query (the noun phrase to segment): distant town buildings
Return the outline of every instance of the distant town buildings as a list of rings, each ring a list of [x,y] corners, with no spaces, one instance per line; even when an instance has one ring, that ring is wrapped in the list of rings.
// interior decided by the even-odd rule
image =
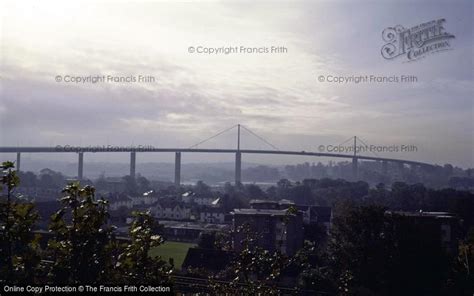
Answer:
[[[203,231],[230,231],[229,221],[226,221],[228,214],[222,209],[220,199],[215,197],[199,197],[191,191],[185,193],[181,195],[169,195],[157,194],[153,191],[149,191],[140,196],[130,196],[126,194],[109,194],[110,208],[114,216],[121,215],[128,215],[133,210],[149,211],[159,222],[164,227],[163,234],[167,239],[179,241],[196,242]],[[123,226],[123,232],[127,232],[127,227]],[[131,222],[130,218],[124,221]]]

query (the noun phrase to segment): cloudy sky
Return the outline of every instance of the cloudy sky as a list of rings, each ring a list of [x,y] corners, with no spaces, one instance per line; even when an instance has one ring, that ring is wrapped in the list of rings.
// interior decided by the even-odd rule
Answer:
[[[109,145],[152,145],[156,147],[188,147],[228,127],[242,123],[281,149],[315,151],[319,145],[338,144],[355,135],[373,145],[392,145],[413,144],[419,148],[415,153],[378,153],[382,156],[409,159],[442,164],[449,163],[464,167],[474,166],[473,138],[474,114],[473,99],[474,13],[472,1],[326,1],[294,2],[192,1],[184,3],[160,1],[6,1],[1,3],[0,60],[0,146]],[[408,28],[444,17],[444,30],[455,35],[449,50],[432,54],[414,62],[406,62],[403,57],[387,61],[381,56],[382,32],[385,28],[398,25]],[[414,75],[418,80],[413,83],[351,83],[341,84],[318,81],[320,76],[387,76]],[[56,82],[56,76],[154,76],[155,82],[144,83],[110,82],[86,83]],[[281,46],[287,48],[287,53],[219,54],[190,53],[189,48],[215,48],[232,46],[255,48]],[[228,133],[200,147],[205,148],[235,148],[235,134]],[[243,148],[269,148],[248,134],[243,134]],[[302,160],[248,157],[249,161],[284,163]],[[194,161],[209,161],[217,158],[202,155],[188,157]]]

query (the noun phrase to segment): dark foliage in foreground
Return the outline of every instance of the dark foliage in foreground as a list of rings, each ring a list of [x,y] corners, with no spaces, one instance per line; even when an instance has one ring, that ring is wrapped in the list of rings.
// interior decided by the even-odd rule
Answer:
[[[445,203],[462,214],[468,214],[470,197],[456,194],[454,201],[444,199],[450,192],[438,191],[426,202],[429,191],[423,187],[412,185],[394,184],[389,199],[384,188],[368,189],[363,183],[349,183],[338,180],[332,181],[307,181],[302,184],[292,184],[288,181],[279,182],[277,192],[283,197],[291,197],[294,193],[304,199],[326,192],[329,200],[336,196],[346,196],[338,204],[332,232],[328,244],[318,244],[318,232],[313,233],[316,242],[309,243],[293,257],[287,257],[279,251],[270,252],[255,245],[255,234],[244,228],[239,230],[245,233],[242,251],[237,253],[228,268],[222,273],[212,274],[208,271],[200,271],[199,277],[208,279],[208,292],[213,294],[252,295],[276,295],[284,293],[313,295],[316,291],[329,295],[472,295],[474,288],[473,266],[474,258],[474,232],[470,233],[460,243],[458,258],[449,257],[441,247],[436,237],[429,233],[423,233],[396,215],[386,215],[386,203],[393,203],[402,207],[416,207],[424,202],[435,208]],[[6,162],[2,164],[1,182],[3,193],[0,208],[0,283],[59,284],[99,283],[104,284],[160,284],[172,282],[171,266],[160,258],[150,258],[149,250],[163,243],[163,238],[155,234],[158,226],[149,213],[137,212],[130,228],[129,239],[125,240],[115,237],[114,228],[110,225],[106,201],[96,199],[94,188],[73,183],[65,187],[60,210],[51,217],[47,247],[41,247],[41,238],[33,232],[38,216],[33,205],[14,194],[20,181],[11,162]],[[212,236],[202,237],[201,246],[229,249],[229,244],[224,237]],[[297,283],[282,289],[285,272],[297,268]],[[397,201],[391,199],[399,193]]]
[[[93,187],[80,187],[79,183],[71,183],[63,189],[64,197],[60,198],[61,209],[53,215],[49,226],[51,234],[46,248],[41,248],[39,243],[40,237],[32,231],[38,217],[33,204],[25,202],[14,196],[14,189],[20,184],[12,162],[4,162],[2,166],[2,184],[6,190],[6,199],[0,207],[0,221],[1,225],[0,242],[0,283],[35,283],[44,284],[48,283],[61,284],[105,284],[109,283],[132,284],[161,284],[169,282],[172,267],[158,257],[154,258],[148,257],[149,249],[163,243],[162,237],[154,234],[156,229],[155,222],[149,213],[137,212],[130,228],[130,241],[123,242],[115,237],[112,226],[108,224],[107,201],[95,199],[95,191]]]

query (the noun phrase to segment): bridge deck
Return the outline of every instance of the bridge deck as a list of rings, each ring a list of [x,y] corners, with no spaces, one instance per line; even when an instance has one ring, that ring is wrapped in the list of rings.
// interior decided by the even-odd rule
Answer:
[[[152,147],[134,148],[120,147],[119,149],[96,147],[76,147],[58,146],[56,147],[0,147],[0,153],[77,153],[81,152],[86,153],[106,153],[129,152],[138,152],[142,153],[157,152],[174,152],[197,153],[235,153],[239,152],[243,154],[259,154],[282,155],[314,156],[319,157],[327,157],[352,159],[354,158],[362,160],[384,161],[389,162],[413,165],[426,166],[433,166],[433,164],[415,161],[399,159],[369,156],[344,154],[315,152],[297,151],[266,150],[232,149],[205,149],[183,148],[156,148]]]

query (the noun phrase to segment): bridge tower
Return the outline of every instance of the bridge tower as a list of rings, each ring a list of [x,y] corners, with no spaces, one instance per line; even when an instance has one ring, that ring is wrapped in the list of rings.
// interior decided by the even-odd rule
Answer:
[[[16,171],[19,172],[20,172],[21,157],[21,153],[19,152],[17,152],[17,156],[16,167]]]
[[[403,162],[398,162],[398,172],[401,179],[403,180],[405,175],[405,166]]]
[[[176,152],[175,155],[175,174],[174,183],[177,188],[180,187],[181,179],[181,152]]]
[[[237,127],[237,149],[235,161],[235,185],[238,185],[236,184],[241,183],[241,158],[242,160],[240,149],[240,124],[238,124]]]
[[[83,152],[79,152],[78,155],[78,180],[82,180],[83,178]]]
[[[134,151],[133,150],[130,154],[130,176],[133,178],[135,178],[136,172],[136,152]]]
[[[358,167],[357,150],[357,138],[358,137],[354,136],[353,154],[352,163],[352,176],[354,181],[357,181],[358,177]]]
[[[383,162],[382,160],[382,174],[384,177],[388,175],[388,162],[384,160]]]

